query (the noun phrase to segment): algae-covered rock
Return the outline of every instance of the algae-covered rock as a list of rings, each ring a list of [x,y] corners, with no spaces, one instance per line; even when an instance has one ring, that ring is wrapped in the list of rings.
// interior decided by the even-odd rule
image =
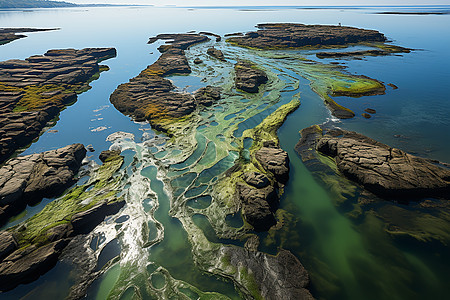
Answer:
[[[260,252],[250,251],[244,248],[236,247],[223,247],[222,252],[231,266],[235,266],[237,271],[234,276],[239,277],[241,282],[245,284],[243,288],[246,292],[246,298],[253,299],[284,299],[288,300],[307,299],[314,299],[307,288],[309,284],[309,275],[298,259],[289,251],[283,249],[275,256]]]
[[[77,100],[77,94],[90,89],[89,83],[98,78],[100,72],[106,70],[108,67],[98,65],[100,61],[116,56],[116,50],[112,48],[88,48],[79,50],[72,49],[52,50],[47,51],[44,55],[32,56],[24,60],[9,60],[0,62],[0,164],[8,158],[17,150],[28,145],[37,137],[50,121],[54,120],[60,111]]]
[[[69,241],[76,235],[88,233],[104,220],[105,216],[117,213],[125,204],[124,199],[116,196],[120,179],[113,179],[114,173],[119,170],[123,163],[123,156],[117,155],[110,156],[108,160],[91,174],[90,180],[84,185],[75,187],[62,197],[47,204],[42,211],[21,224],[0,233],[0,240],[5,241],[0,258],[0,291],[7,291],[20,284],[31,282],[52,268],[56,263],[60,254]]]
[[[34,154],[12,159],[7,164],[0,168],[0,206],[4,212],[0,219],[0,223],[5,223],[8,218],[24,209],[26,205],[35,203],[46,197],[48,198],[56,196],[70,186],[74,181],[74,176],[78,171],[85,156],[86,150],[82,144],[74,144],[55,150],[47,151],[40,154]]]

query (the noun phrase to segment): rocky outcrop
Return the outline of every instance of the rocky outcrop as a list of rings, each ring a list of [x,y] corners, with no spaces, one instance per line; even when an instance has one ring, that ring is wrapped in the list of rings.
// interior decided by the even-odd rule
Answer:
[[[286,184],[289,178],[289,158],[287,153],[273,143],[265,143],[263,147],[255,153],[256,159],[260,162],[264,169],[274,174],[276,180],[282,184]]]
[[[125,204],[124,199],[116,197],[112,192],[117,186],[118,179],[112,179],[115,172],[120,169],[124,157],[117,155],[110,155],[108,160],[93,173],[89,182],[82,186],[75,187],[64,196],[47,204],[43,210],[21,224],[5,231],[0,231],[0,291],[7,291],[21,284],[31,282],[52,268],[56,263],[64,248],[76,235],[88,233],[104,220],[106,216],[116,214]]]
[[[175,86],[172,85],[171,81],[163,77],[174,74],[187,74],[191,72],[189,65],[184,52],[189,47],[195,44],[208,41],[208,37],[197,34],[162,34],[150,39],[149,44],[161,39],[166,40],[170,40],[170,43],[163,45],[158,48],[162,54],[155,63],[149,66],[136,77],[130,80],[129,83],[121,84],[112,94],[110,98],[111,103],[122,113],[131,116],[138,121],[148,120],[154,129],[167,132],[166,123],[170,123],[175,119],[183,117],[192,113],[195,109],[197,105],[193,96],[189,94],[174,92]]]
[[[237,188],[242,206],[243,215],[247,222],[253,226],[256,231],[260,232],[269,230],[272,226],[276,224],[276,220],[274,214],[277,208],[278,202],[278,196],[274,187],[270,185],[263,188],[254,188],[244,184],[238,184]]]
[[[450,170],[438,162],[411,155],[399,149],[393,148],[358,133],[337,129],[325,132],[321,130],[302,130],[302,138],[296,147],[296,151],[303,157],[307,142],[314,147],[317,151],[334,159],[339,170],[344,176],[362,185],[365,189],[382,198],[409,200],[432,197],[443,198],[448,198],[450,194]],[[308,135],[314,135],[314,138],[308,137]]]
[[[102,151],[99,156],[100,161],[103,163],[111,159],[113,159],[118,155],[120,155],[121,151],[119,150],[104,150],[106,151]]]
[[[22,283],[28,283],[34,281],[42,274],[50,270],[57,262],[59,255],[69,241],[63,239],[38,248],[34,246],[31,246],[24,249],[20,249],[14,252],[3,260],[0,264],[0,291],[7,291]]]
[[[82,144],[74,144],[58,149],[36,154],[29,155],[12,159],[0,169],[0,223],[5,223],[9,217],[21,211],[29,204],[33,204],[40,201],[44,197],[55,197],[71,185],[74,181],[74,176],[78,171],[85,156],[86,150]]]
[[[221,99],[221,88],[217,87],[210,86],[206,86],[206,87],[201,88],[194,93],[194,97],[197,104],[202,105],[208,107],[212,105],[216,102]]]
[[[307,299],[309,300],[314,299],[307,288],[309,284],[309,277],[308,273],[298,259],[290,252],[283,249],[275,256],[260,252],[252,251],[239,247],[232,247],[223,247],[221,251],[232,266],[237,268],[236,276],[240,276],[241,280],[247,282],[246,298],[255,299],[262,297],[262,299],[283,299],[290,300]],[[248,289],[251,285],[255,290]]]
[[[251,62],[247,61],[240,61],[234,66],[235,74],[235,80],[236,88],[249,93],[257,93],[260,85],[264,84],[269,80],[265,72],[257,68],[257,66]]]
[[[358,51],[338,52],[320,52],[316,53],[316,57],[321,59],[326,58],[340,58],[344,57],[367,56],[383,56],[390,55],[396,53],[410,53],[411,49],[390,45],[392,46],[381,49],[362,50]]]
[[[29,144],[37,137],[48,123],[56,117],[61,109],[77,100],[76,94],[89,88],[88,83],[102,70],[98,63],[103,60],[115,56],[117,51],[113,48],[88,48],[80,50],[71,49],[59,50],[49,50],[46,54],[38,56],[32,56],[24,60],[11,60],[0,62],[0,163],[4,162],[16,150]]]
[[[226,60],[221,50],[214,48],[216,47],[212,47],[207,50],[207,54],[215,58],[216,58],[221,61],[226,61]]]
[[[40,29],[38,28],[0,28],[0,45],[3,45],[18,39],[27,37],[25,36],[27,35],[19,34],[20,33],[36,32],[45,31],[58,30],[59,28]]]
[[[257,25],[259,30],[255,32],[249,32],[241,37],[231,37],[226,41],[242,46],[263,49],[275,49],[296,48],[308,46],[335,45],[344,45],[352,43],[369,42],[382,42],[386,41],[385,35],[377,31],[344,26],[316,25],[310,25],[286,23],[275,23],[273,24],[261,24]]]
[[[243,216],[248,223],[253,226],[256,231],[268,231],[276,222],[275,213],[278,207],[279,195],[278,190],[286,184],[289,178],[289,159],[287,153],[280,148],[274,142],[266,141],[260,149],[254,153],[254,157],[261,165],[265,172],[265,175],[261,172],[244,172],[241,177],[245,183],[237,183],[237,191],[242,208],[242,212]]]

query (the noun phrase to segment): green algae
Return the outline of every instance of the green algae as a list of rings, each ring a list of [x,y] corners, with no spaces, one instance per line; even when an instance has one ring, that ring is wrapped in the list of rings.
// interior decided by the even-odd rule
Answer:
[[[89,181],[84,185],[75,187],[69,191],[62,197],[47,204],[42,211],[29,219],[19,226],[16,226],[8,230],[13,231],[20,247],[25,247],[29,245],[34,245],[41,246],[50,242],[47,235],[50,229],[63,224],[69,224],[73,215],[87,210],[99,203],[106,200],[110,203],[121,200],[116,197],[118,184],[118,180],[112,179],[115,172],[119,170],[123,162],[123,156],[116,156],[115,158],[105,163],[96,170]]]

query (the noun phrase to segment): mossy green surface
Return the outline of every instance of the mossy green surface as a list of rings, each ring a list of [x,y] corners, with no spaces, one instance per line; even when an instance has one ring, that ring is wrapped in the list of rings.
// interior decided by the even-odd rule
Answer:
[[[75,187],[70,190],[62,197],[47,204],[43,210],[23,223],[10,229],[15,235],[20,248],[30,245],[42,246],[50,242],[47,238],[47,233],[50,229],[62,224],[66,224],[70,223],[72,216],[80,212],[85,211],[105,200],[112,202],[119,200],[116,196],[118,184],[118,180],[113,180],[113,174],[120,169],[123,162],[123,156],[118,156],[105,163],[96,170],[90,180],[84,185]]]

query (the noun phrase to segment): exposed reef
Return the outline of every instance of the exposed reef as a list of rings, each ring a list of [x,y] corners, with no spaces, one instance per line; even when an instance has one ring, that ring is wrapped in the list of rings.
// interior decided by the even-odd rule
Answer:
[[[384,44],[379,46],[379,49],[362,50],[358,51],[338,52],[320,52],[316,53],[316,57],[323,59],[324,58],[340,58],[344,57],[367,56],[384,56],[399,53],[410,53],[411,49],[406,48],[398,46],[390,45],[386,45]]]
[[[18,39],[27,37],[25,35],[19,33],[39,32],[55,30],[59,30],[59,28],[40,29],[41,28],[0,28],[0,45],[3,45]]]
[[[4,162],[15,151],[29,144],[37,138],[48,122],[55,118],[62,109],[76,101],[78,94],[89,89],[89,82],[98,78],[100,72],[108,69],[98,65],[100,61],[116,56],[116,50],[112,48],[87,48],[80,50],[71,49],[59,50],[50,50],[43,55],[30,57],[24,60],[11,60],[0,62],[0,163]]]
[[[376,141],[359,133],[336,129],[325,131],[316,125],[301,131],[302,138],[296,146],[296,151],[304,158],[303,149],[310,148],[316,149],[320,153],[334,159],[338,169],[345,177],[356,182],[372,193],[382,198],[393,199],[413,200],[430,197],[447,198],[450,194],[450,170],[434,161],[414,156]]]
[[[174,74],[187,74],[192,72],[185,55],[184,50],[193,45],[210,40],[205,36],[197,34],[162,34],[150,39],[149,43],[153,43],[159,39],[167,40],[171,40],[170,44],[161,45],[158,49],[162,54],[155,63],[149,66],[136,77],[131,79],[129,83],[121,84],[113,93],[110,98],[111,103],[121,112],[134,118],[139,121],[148,120],[153,128],[170,134],[168,130],[169,125],[184,117],[189,115],[197,108],[197,103],[207,105],[211,105],[213,100],[220,98],[220,93],[214,88],[208,88],[198,91],[196,95],[197,101],[191,94],[175,92],[175,88],[170,80],[163,77]]]
[[[82,144],[74,144],[55,150],[14,158],[8,161],[5,165],[0,168],[0,224],[4,224],[12,216],[22,211],[27,206],[40,202],[44,197],[49,198],[57,196],[74,182],[74,176],[78,171],[85,156],[86,150]]]
[[[123,157],[117,154],[109,157],[107,161],[97,169],[91,173],[91,177],[85,185],[75,187],[62,197],[47,204],[43,210],[21,224],[0,232],[0,240],[4,246],[0,247],[0,291],[7,291],[23,283],[31,282],[52,268],[56,263],[64,248],[75,235],[87,233],[97,226],[108,215],[117,213],[125,204],[124,200],[116,196],[119,180],[112,177],[123,163]]]
[[[274,23],[272,24],[257,24],[258,31],[254,32],[249,32],[241,37],[231,37],[226,40],[229,42],[241,46],[260,49],[276,49],[299,48],[310,46],[326,46],[345,45],[353,43],[370,42],[382,42],[386,41],[385,35],[377,31],[344,26],[314,25],[310,25],[287,23]]]
[[[266,83],[268,80],[267,74],[262,70],[257,67],[254,63],[247,61],[238,61],[234,67],[235,73],[235,80],[236,88],[244,91],[250,93],[257,93],[259,90],[259,86]]]

